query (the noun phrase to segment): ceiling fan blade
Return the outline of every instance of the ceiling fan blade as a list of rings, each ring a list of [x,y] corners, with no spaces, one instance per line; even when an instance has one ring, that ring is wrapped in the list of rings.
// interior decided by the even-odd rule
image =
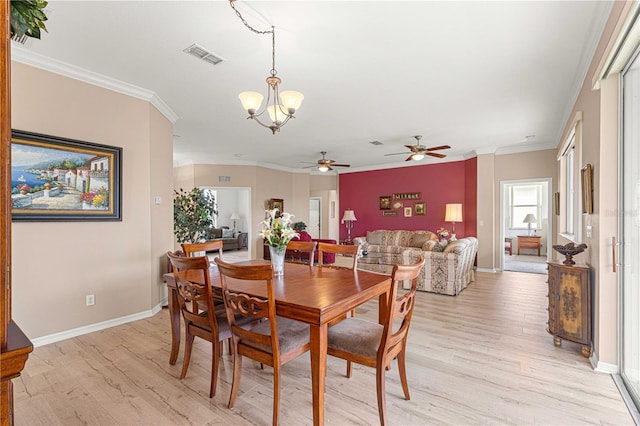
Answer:
[[[404,161],[412,161],[413,159],[413,154],[412,154]]]
[[[331,165],[335,167],[337,166],[338,167],[350,167],[350,165],[348,164],[338,164],[332,163]]]
[[[430,151],[446,149],[450,149],[451,147],[447,145],[442,145],[444,146],[433,147],[426,149],[426,151]]]
[[[331,166],[327,165],[326,166],[328,169],[328,171],[332,171],[333,169]]]
[[[447,156],[443,154],[427,152],[426,155],[427,155],[439,158],[444,158]]]
[[[398,155],[405,155],[408,153],[404,152],[400,152],[402,153],[397,153],[385,154],[385,156]]]
[[[406,147],[412,151],[412,152],[416,152],[424,148],[418,145],[405,145],[405,147]]]

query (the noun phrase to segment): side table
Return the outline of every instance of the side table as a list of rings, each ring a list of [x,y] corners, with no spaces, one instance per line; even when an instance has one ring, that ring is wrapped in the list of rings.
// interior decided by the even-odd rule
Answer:
[[[518,243],[517,247],[519,256],[521,248],[533,249],[537,249],[537,255],[540,256],[541,242],[541,236],[517,236]]]
[[[248,248],[248,233],[246,232],[239,232],[238,237],[238,247],[239,249],[244,248]]]

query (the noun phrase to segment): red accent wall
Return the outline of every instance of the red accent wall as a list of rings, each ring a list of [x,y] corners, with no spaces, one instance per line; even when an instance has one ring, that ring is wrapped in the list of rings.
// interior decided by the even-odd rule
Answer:
[[[435,231],[442,226],[451,231],[451,223],[445,223],[445,205],[449,203],[463,203],[463,222],[455,224],[457,237],[476,235],[477,228],[476,219],[477,197],[477,163],[476,158],[463,161],[364,172],[344,173],[339,175],[339,187],[340,219],[345,209],[353,209],[358,220],[353,224],[352,237],[365,236],[367,231],[380,229],[391,230],[426,230]],[[421,200],[400,200],[405,207],[412,207],[413,216],[405,218],[403,209],[397,210],[398,216],[382,216],[383,211],[379,209],[379,197],[405,192],[421,192]],[[416,216],[414,205],[417,202],[424,202],[426,206],[425,216]],[[346,226],[340,225],[340,240],[346,239]]]

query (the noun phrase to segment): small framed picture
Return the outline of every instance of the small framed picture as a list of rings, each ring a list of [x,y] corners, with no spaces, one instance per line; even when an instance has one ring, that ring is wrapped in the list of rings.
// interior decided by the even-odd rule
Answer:
[[[404,210],[404,217],[411,217],[412,215],[412,207],[405,207]]]
[[[387,211],[383,211],[382,214],[384,216],[397,216],[397,211],[393,210],[389,210]]]
[[[414,204],[414,207],[415,215],[425,215],[425,203],[423,202],[418,202]]]
[[[380,196],[379,199],[379,206],[380,210],[390,210],[391,208],[391,196]]]
[[[276,216],[279,217],[282,215],[284,207],[283,206],[283,199],[279,199],[271,198],[268,203],[268,208],[269,210],[278,209]]]

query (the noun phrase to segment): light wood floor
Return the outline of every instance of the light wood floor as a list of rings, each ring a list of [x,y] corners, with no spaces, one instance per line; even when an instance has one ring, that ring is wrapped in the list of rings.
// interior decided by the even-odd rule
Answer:
[[[633,421],[609,375],[593,372],[577,345],[564,342],[561,348],[555,348],[544,327],[547,319],[545,276],[510,272],[498,274],[476,273],[476,281],[456,297],[419,292],[408,344],[408,366],[411,401],[404,401],[395,363],[387,375],[387,404],[390,423],[396,425],[483,425],[507,424],[578,425],[583,424],[632,425]],[[37,348],[30,357],[22,376],[15,380],[15,425],[138,425],[271,424],[272,371],[247,360],[244,364],[240,393],[234,410],[227,409],[233,360],[226,353],[221,365],[217,396],[208,399],[210,372],[210,346],[197,338],[188,376],[179,381],[182,353],[175,367],[168,364],[170,342],[168,314],[164,309],[154,317]],[[325,419],[328,425],[372,425],[378,423],[374,369],[355,365],[352,379],[344,377],[345,362],[328,358]],[[283,368],[280,417],[282,426],[312,424],[309,357],[304,355]],[[377,302],[371,302],[358,309],[359,316],[376,320]]]

